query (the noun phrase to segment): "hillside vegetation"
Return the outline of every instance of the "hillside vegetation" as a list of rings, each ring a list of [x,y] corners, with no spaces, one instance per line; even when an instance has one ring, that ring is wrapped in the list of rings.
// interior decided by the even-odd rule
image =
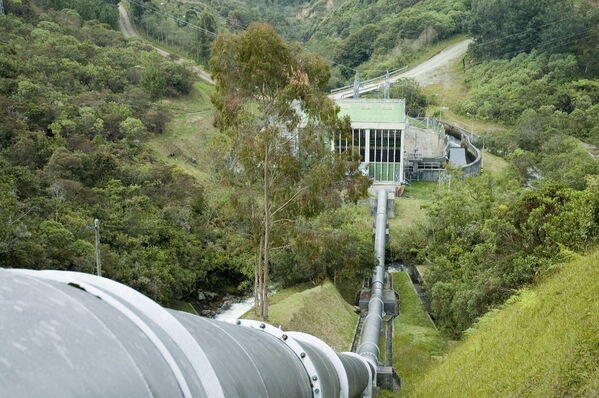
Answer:
[[[101,225],[101,249],[105,276],[121,281],[164,303],[190,296],[199,285],[236,285],[243,277],[243,256],[238,252],[229,257],[227,239],[212,225],[215,218],[207,209],[202,187],[180,169],[155,160],[144,144],[147,139],[164,133],[170,114],[160,102],[163,97],[180,97],[188,94],[192,87],[192,73],[183,65],[173,63],[157,55],[152,48],[135,41],[124,41],[119,33],[94,20],[88,21],[73,10],[38,12],[40,5],[11,1],[7,3],[8,16],[1,16],[0,66],[0,225],[0,264],[5,267],[49,268],[86,272],[95,271],[92,222],[99,217]],[[228,282],[219,278],[229,271]]]
[[[394,237],[406,260],[415,264],[430,264],[425,277],[434,315],[440,328],[456,338],[479,317],[507,299],[518,289],[532,283],[551,269],[554,263],[561,261],[572,251],[583,253],[595,245],[599,236],[599,191],[595,181],[585,190],[576,190],[555,182],[541,181],[533,188],[522,188],[513,178],[485,176],[447,183],[437,193],[436,198],[427,205],[427,218],[422,228],[412,229],[410,234],[402,234]]]
[[[465,340],[454,348],[442,362],[423,375],[416,383],[406,385],[401,396],[416,397],[480,397],[503,396],[552,397],[595,397],[599,388],[599,251],[557,267],[553,274],[536,287],[523,290],[514,296],[502,307],[491,312],[478,321],[467,333]]]
[[[400,1],[380,0],[376,1],[360,0],[348,0],[338,2],[328,11],[317,13],[310,19],[310,28],[305,38],[307,47],[324,54],[332,54],[338,76],[347,78],[353,75],[352,67],[362,70],[368,75],[382,74],[387,69],[393,69],[408,64],[414,54],[424,46],[465,31],[467,27],[466,23],[469,13],[467,2],[462,0],[442,0]],[[364,69],[359,66],[365,64]]]
[[[222,172],[227,161],[232,164],[228,138],[212,127],[211,89],[197,81],[190,65],[164,58],[139,40],[126,40],[109,24],[97,22],[118,9],[113,1],[95,3],[35,0],[4,0],[7,15],[0,15],[0,243],[0,266],[95,272],[93,219],[99,218],[103,276],[123,282],[165,305],[182,301],[194,301],[198,290],[236,293],[250,288],[254,262],[250,234],[254,226],[245,222],[249,213],[238,200],[240,192]],[[297,231],[310,230],[313,238],[297,239],[277,247],[271,267],[285,284],[329,278],[355,281],[372,263],[371,247],[352,238],[358,234],[341,213],[331,210],[317,220],[298,219]],[[325,243],[339,250],[330,256],[324,249]],[[319,71],[327,81],[327,65]],[[294,268],[297,257],[304,260]]]
[[[475,179],[455,180],[441,185],[434,200],[426,206],[427,217],[419,227],[396,233],[395,254],[413,264],[427,264],[427,293],[431,299],[433,313],[441,330],[456,338],[478,318],[506,300],[519,289],[535,282],[573,251],[583,254],[596,244],[599,233],[597,176],[599,172],[599,162],[588,151],[596,141],[599,113],[597,87],[596,47],[589,45],[597,35],[597,8],[584,1],[565,1],[549,0],[542,3],[524,0],[477,0],[471,2],[469,30],[475,40],[464,60],[450,66],[443,81],[423,89],[429,96],[429,103],[439,107],[434,116],[441,117],[442,106],[450,106],[450,113],[443,109],[442,117],[458,115],[461,125],[483,135],[486,150],[509,161],[509,165],[495,156],[485,156],[485,167],[490,172]]]
[[[148,36],[169,46],[174,46],[196,60],[205,64],[210,56],[210,44],[215,38],[210,32],[233,32],[245,29],[253,22],[268,22],[285,38],[303,43],[307,49],[321,55],[333,63],[331,86],[343,85],[353,75],[356,68],[361,71],[362,77],[378,75],[412,62],[426,48],[436,51],[433,45],[460,33],[466,32],[469,12],[469,2],[462,0],[419,0],[415,1],[365,0],[280,0],[276,1],[262,0],[243,1],[231,0],[186,1],[128,0],[134,21]]]

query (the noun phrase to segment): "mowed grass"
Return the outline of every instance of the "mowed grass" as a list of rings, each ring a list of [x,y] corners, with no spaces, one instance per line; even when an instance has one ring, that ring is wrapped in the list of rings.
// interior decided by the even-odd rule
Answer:
[[[489,173],[493,175],[499,176],[507,171],[509,167],[509,163],[504,159],[500,157],[487,152],[483,152],[483,167],[484,173]]]
[[[404,196],[408,198],[415,199],[429,200],[433,199],[438,187],[438,183],[433,181],[415,181],[406,186]]]
[[[478,323],[444,360],[429,371],[416,384],[407,383],[401,395],[411,397],[597,397],[599,393],[599,251],[564,265],[556,273],[534,288],[524,290],[514,297],[502,308],[488,313]]]
[[[447,341],[439,332],[430,321],[418,296],[411,285],[408,274],[404,272],[393,273],[394,288],[400,294],[400,312],[393,322],[394,329],[393,346],[393,362],[395,370],[401,378],[403,387],[414,383],[416,379],[426,372],[431,366],[439,361],[447,348]]]
[[[214,175],[214,163],[215,153],[220,137],[218,132],[212,125],[212,118],[213,108],[209,97],[213,87],[205,83],[197,81],[189,95],[163,101],[163,105],[167,107],[171,113],[171,119],[166,126],[166,130],[163,134],[152,137],[147,143],[159,160],[178,167],[195,178],[204,185],[215,186]]]
[[[399,198],[395,197],[395,217],[388,219],[391,237],[393,238],[399,230],[405,229],[420,225],[426,220],[426,213],[424,207],[427,201],[418,199]]]
[[[283,290],[273,295],[269,309],[269,323],[277,326],[281,326],[283,330],[299,331],[311,334],[321,339],[339,351],[345,351],[349,350],[358,318],[352,307],[345,301],[332,283],[326,282],[322,285],[303,290],[306,285]],[[250,319],[256,319],[253,309],[243,316]]]

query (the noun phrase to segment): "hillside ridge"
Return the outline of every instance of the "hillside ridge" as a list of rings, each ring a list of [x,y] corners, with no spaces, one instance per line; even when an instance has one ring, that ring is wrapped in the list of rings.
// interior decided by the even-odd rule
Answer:
[[[443,396],[448,397],[528,396],[549,397],[565,396],[588,397],[596,396],[599,384],[599,250],[565,264],[559,270],[535,287],[521,290],[502,307],[491,311],[480,319],[477,324],[466,332],[467,337],[452,350],[441,363],[434,367],[412,386],[406,386],[406,396],[415,397]]]

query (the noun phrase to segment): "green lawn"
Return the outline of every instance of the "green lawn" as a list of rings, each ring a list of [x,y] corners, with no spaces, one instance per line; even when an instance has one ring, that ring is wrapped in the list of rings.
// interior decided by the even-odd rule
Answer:
[[[426,214],[423,206],[427,201],[419,199],[395,198],[395,218],[388,219],[390,228],[406,228],[414,226],[424,222],[426,218]]]
[[[500,157],[484,151],[483,156],[483,168],[485,173],[489,173],[495,175],[500,175],[504,173],[508,169],[509,165],[508,161]]]
[[[413,384],[417,378],[423,374],[434,364],[440,360],[447,348],[447,343],[445,339],[434,326],[429,319],[419,298],[413,289],[407,274],[403,272],[393,274],[394,289],[400,294],[400,314],[394,319],[393,358],[394,367],[401,379],[404,386]]]
[[[433,199],[439,183],[432,181],[415,181],[417,182],[412,182],[408,185],[406,187],[404,196],[408,198],[428,200]]]
[[[597,397],[599,390],[599,251],[563,265],[558,265],[559,271],[533,288],[523,290],[511,299],[503,308],[492,311],[483,317],[474,328],[467,332],[468,336],[451,351],[444,360],[432,368],[416,384],[408,382],[402,394],[411,397],[571,397]]]
[[[273,295],[269,309],[269,323],[277,326],[281,326],[283,330],[299,331],[311,334],[321,339],[339,351],[349,351],[358,316],[351,307],[341,296],[332,283],[327,282],[322,285],[310,288],[306,284],[280,291]],[[256,320],[253,309],[242,317]]]

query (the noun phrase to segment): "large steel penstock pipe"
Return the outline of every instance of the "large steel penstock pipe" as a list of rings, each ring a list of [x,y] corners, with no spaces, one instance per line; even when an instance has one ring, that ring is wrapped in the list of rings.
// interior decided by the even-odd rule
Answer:
[[[249,320],[227,323],[164,308],[133,289],[105,278],[73,272],[0,269],[0,397],[190,397],[307,398],[312,397],[355,398],[370,394],[374,372],[367,360],[353,353],[338,353],[316,337],[296,332],[285,332],[268,324]]]

